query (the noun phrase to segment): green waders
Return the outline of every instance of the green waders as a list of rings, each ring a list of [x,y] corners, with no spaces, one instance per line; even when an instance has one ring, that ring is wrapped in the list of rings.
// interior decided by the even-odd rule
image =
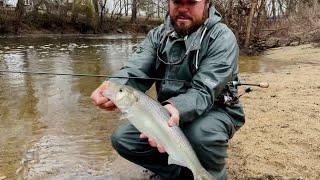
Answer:
[[[227,179],[226,164],[225,158],[227,157],[228,140],[233,136],[235,129],[232,120],[225,112],[215,109],[195,120],[189,123],[182,124],[181,128],[193,147],[199,159],[204,167],[213,175],[216,180],[223,180]],[[125,123],[116,129],[111,138],[113,147],[115,148],[118,153],[126,159],[132,162],[142,166],[161,176],[164,180],[175,179],[182,179],[184,180],[193,179],[191,172],[186,168],[176,165],[168,165],[168,153],[159,153],[156,148],[150,146],[147,140],[141,140],[139,137],[140,133],[134,126],[129,123]]]

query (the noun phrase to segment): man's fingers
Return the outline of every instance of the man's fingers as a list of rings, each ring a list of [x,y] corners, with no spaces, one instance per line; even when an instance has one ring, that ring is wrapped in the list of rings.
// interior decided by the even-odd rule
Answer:
[[[91,94],[91,98],[93,101],[94,105],[98,106],[107,102],[108,100],[107,98],[103,96],[100,92],[101,91],[99,88],[97,89]]]
[[[160,153],[165,153],[166,151],[164,147],[162,145],[158,144],[157,143],[157,148]]]
[[[113,111],[117,109],[117,107],[115,106],[112,107],[104,108],[105,109],[108,111]]]
[[[148,139],[149,144],[153,147],[157,147],[157,143],[156,142],[153,138],[149,138],[148,136],[143,133],[141,133],[139,137],[141,138],[139,139]]]
[[[165,148],[161,145],[157,143],[155,139],[151,138],[149,138],[147,136],[143,133],[140,134],[140,139],[146,139],[148,138],[148,143],[149,141],[150,146],[158,149],[159,152],[162,153],[166,152]]]
[[[93,101],[96,106],[99,106],[104,104],[108,102],[108,99],[104,97],[97,97],[99,98],[95,98]]]
[[[115,107],[115,104],[111,101],[108,99],[107,98],[107,102],[106,102],[101,105],[105,108],[111,108]]]
[[[172,126],[170,127],[174,126],[179,125],[179,117],[177,116],[171,116],[168,122],[169,126]]]
[[[117,110],[117,108],[113,102],[109,100],[107,100],[109,101],[103,104],[103,108],[109,111],[114,111],[116,108]]]
[[[93,102],[96,106],[102,109],[111,110],[115,110],[116,108],[115,104],[113,102],[106,98],[101,98]]]
[[[156,141],[152,138],[148,138],[149,144],[153,147],[157,147],[157,145]]]
[[[148,137],[143,133],[140,134],[140,139],[147,139]]]
[[[164,106],[169,112],[170,114],[170,118],[168,122],[169,126],[172,126],[170,127],[177,125],[179,125],[179,113],[177,109],[172,105],[170,104],[168,104]]]
[[[99,106],[109,101],[106,97],[103,96],[103,91],[109,86],[109,82],[107,81],[104,82],[94,91],[93,92],[91,95],[91,99],[92,99],[94,104],[97,106]]]

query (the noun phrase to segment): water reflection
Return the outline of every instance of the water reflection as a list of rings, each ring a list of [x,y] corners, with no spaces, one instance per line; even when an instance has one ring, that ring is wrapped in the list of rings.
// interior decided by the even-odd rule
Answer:
[[[65,178],[76,177],[82,177],[103,176],[107,173],[106,160],[112,149],[106,138],[117,124],[115,113],[105,113],[94,108],[89,97],[90,94],[105,78],[93,78],[62,76],[33,76],[18,74],[1,74],[0,79],[0,157],[0,175],[11,178],[24,177],[30,179],[53,176]],[[43,37],[39,38],[0,39],[0,69],[14,71],[37,71],[57,73],[77,73],[100,74],[109,74],[120,68],[124,64],[131,52],[132,47],[142,39],[136,38],[99,38],[95,37],[83,38],[70,37],[56,38]]]
[[[278,59],[273,59],[267,58],[264,56],[263,55],[259,56],[251,56],[241,55],[240,58],[239,65],[240,73],[247,73],[266,72],[275,72],[279,71],[282,67],[288,65],[288,63],[286,63],[276,60]]]
[[[108,175],[107,159],[112,151],[108,137],[118,123],[117,113],[108,113],[94,108],[89,97],[91,93],[105,78],[98,78],[62,76],[44,75],[0,74],[0,176],[6,176],[11,179],[24,176],[28,179],[54,177],[68,179],[76,177],[81,178],[104,177]],[[132,52],[132,48],[143,39],[127,36],[53,36],[49,35],[42,37],[0,38],[0,70],[48,72],[55,73],[67,73],[110,74],[123,66]],[[257,57],[241,57],[240,66],[240,72],[255,72],[268,70],[267,61],[261,60]]]
[[[19,158],[24,153],[27,144],[31,142],[33,138],[38,137],[38,129],[41,129],[41,122],[38,121],[39,117],[39,112],[37,108],[38,99],[36,96],[33,77],[17,75],[15,76],[12,75],[8,76],[0,76],[0,87],[1,91],[0,98],[0,117],[1,121],[0,126],[0,174],[8,174],[10,178],[13,176],[20,162]],[[11,64],[7,64],[9,68]]]

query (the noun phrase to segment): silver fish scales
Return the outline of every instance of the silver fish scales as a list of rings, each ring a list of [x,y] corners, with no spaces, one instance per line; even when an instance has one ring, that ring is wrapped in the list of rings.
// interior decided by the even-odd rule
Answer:
[[[179,127],[177,126],[169,127],[168,122],[170,116],[169,112],[158,102],[154,100],[150,97],[143,93],[128,86],[117,84],[109,81],[109,86],[103,94],[113,102],[130,122],[141,132],[142,132],[149,137],[153,138],[164,147],[169,156],[168,164],[175,164],[189,168],[193,174],[195,180],[208,180],[213,178],[202,166],[195,153],[191,145]]]

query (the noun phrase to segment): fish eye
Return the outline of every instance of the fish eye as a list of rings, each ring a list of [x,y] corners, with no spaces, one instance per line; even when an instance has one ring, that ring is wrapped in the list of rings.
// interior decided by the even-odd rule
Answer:
[[[122,87],[121,89],[120,87],[119,92],[123,92]]]

